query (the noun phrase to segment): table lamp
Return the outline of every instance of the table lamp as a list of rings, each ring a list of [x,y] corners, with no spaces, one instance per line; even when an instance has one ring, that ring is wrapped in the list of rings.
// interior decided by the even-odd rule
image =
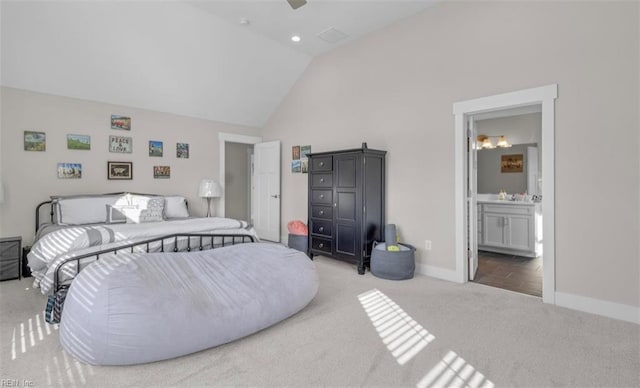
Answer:
[[[221,186],[215,181],[211,179],[202,179],[199,186],[199,196],[207,199],[207,217],[211,217],[211,199],[216,198],[221,196]]]

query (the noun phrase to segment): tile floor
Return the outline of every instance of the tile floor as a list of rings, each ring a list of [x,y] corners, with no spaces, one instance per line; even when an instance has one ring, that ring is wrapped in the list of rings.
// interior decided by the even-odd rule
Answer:
[[[478,268],[474,282],[500,288],[535,296],[542,297],[542,257],[532,258],[497,253],[491,252],[479,251],[478,254],[479,261]]]

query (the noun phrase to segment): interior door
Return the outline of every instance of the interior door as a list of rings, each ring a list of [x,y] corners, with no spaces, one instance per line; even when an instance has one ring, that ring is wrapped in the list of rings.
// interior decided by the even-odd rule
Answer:
[[[474,280],[478,266],[478,260],[477,253],[478,251],[477,230],[477,149],[476,132],[473,117],[468,117],[467,143],[468,147],[467,158],[468,163],[467,170],[468,171],[467,178],[467,251],[469,274],[469,280]]]
[[[272,141],[270,142],[258,143],[254,145],[254,186],[252,199],[253,207],[253,212],[252,217],[253,221],[253,225],[260,239],[277,242],[280,242],[280,148],[280,141]]]

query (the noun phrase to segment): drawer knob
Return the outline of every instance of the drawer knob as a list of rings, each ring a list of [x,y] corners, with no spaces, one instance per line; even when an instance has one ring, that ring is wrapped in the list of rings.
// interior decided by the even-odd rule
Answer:
[[[319,164],[321,167],[324,166],[324,162],[322,160]]]
[[[321,242],[319,245],[319,248],[323,248],[324,246],[323,242],[322,244]]]
[[[321,194],[320,197],[322,200],[324,198],[324,194]]]
[[[320,210],[319,213],[320,215],[324,215],[324,211],[322,210]]]
[[[324,178],[321,178],[320,181],[322,184],[324,182]]]
[[[319,231],[322,232],[324,231],[324,227],[320,226],[322,227],[319,227]]]

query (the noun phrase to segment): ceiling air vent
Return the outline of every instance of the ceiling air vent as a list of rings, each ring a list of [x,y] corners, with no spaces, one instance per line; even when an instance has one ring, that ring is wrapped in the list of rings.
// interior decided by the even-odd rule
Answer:
[[[329,43],[335,43],[348,37],[348,35],[343,32],[336,29],[332,27],[329,28],[317,34],[316,36],[321,39]]]

